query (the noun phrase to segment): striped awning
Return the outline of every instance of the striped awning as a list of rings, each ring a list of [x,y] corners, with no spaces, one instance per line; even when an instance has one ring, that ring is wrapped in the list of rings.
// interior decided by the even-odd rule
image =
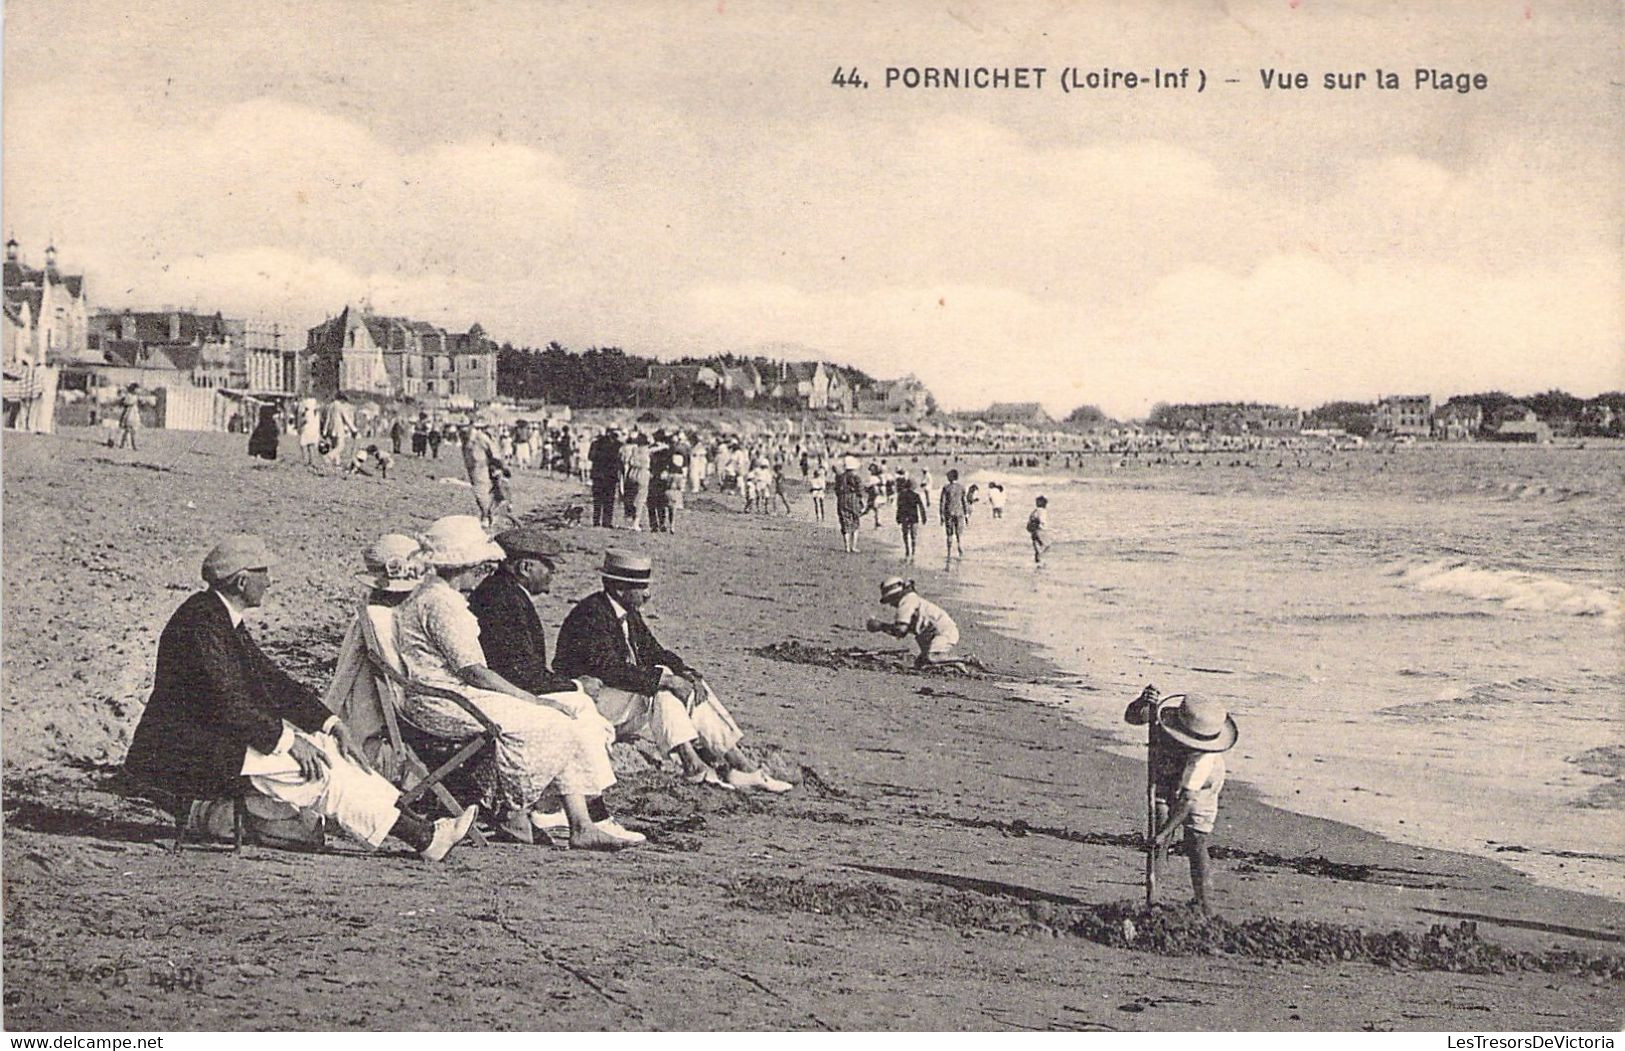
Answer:
[[[18,401],[35,399],[41,395],[41,389],[34,377],[33,372],[29,371],[18,378],[11,375],[4,376],[3,385],[0,392],[5,400]]]

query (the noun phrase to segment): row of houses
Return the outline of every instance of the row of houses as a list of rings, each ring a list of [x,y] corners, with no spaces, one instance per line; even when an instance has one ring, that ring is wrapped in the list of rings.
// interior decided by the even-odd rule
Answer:
[[[1298,433],[1303,428],[1304,412],[1295,408],[1270,404],[1220,402],[1161,406],[1153,412],[1152,424],[1162,429],[1221,435],[1282,435]]]
[[[429,323],[403,317],[374,314],[368,306],[345,306],[339,313],[308,331],[305,357],[307,374],[301,391],[328,398],[340,390],[361,392],[382,397],[434,398],[449,404],[471,404],[489,402],[497,397],[497,347],[476,321],[466,332],[454,333]]]
[[[719,359],[709,362],[649,365],[647,375],[633,382],[634,395],[653,404],[699,407],[770,402],[815,411],[924,417],[933,404],[929,390],[912,374],[897,380],[868,382],[854,381],[845,371],[821,361],[742,362],[734,365]]]
[[[1554,428],[1527,406],[1515,403],[1498,411],[1494,419],[1486,420],[1482,405],[1469,398],[1455,398],[1434,409],[1429,395],[1385,396],[1377,402],[1373,434],[1384,437],[1425,437],[1443,441],[1470,441],[1482,439],[1499,441],[1544,443],[1552,440]],[[1612,410],[1605,404],[1585,406],[1583,423],[1601,433],[1607,431],[1614,423]]]

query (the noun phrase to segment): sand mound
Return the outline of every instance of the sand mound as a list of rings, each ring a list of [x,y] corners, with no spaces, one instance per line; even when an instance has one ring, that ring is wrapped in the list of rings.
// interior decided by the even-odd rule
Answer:
[[[757,876],[737,881],[730,889],[736,905],[768,911],[802,911],[825,915],[898,920],[921,919],[957,928],[1081,938],[1106,945],[1168,955],[1227,955],[1299,963],[1364,962],[1391,968],[1486,974],[1532,971],[1625,980],[1625,957],[1558,949],[1538,953],[1514,950],[1483,939],[1472,922],[1432,926],[1422,934],[1401,931],[1369,932],[1354,927],[1268,916],[1235,922],[1182,906],[1147,906],[1129,900],[1093,906],[1013,886],[996,893],[901,889],[878,883],[839,884],[778,876]]]
[[[983,679],[1000,678],[975,657],[965,657],[921,668],[914,667],[912,652],[905,650],[875,650],[859,648],[832,649],[788,640],[753,649],[752,654],[790,663],[810,665],[839,670],[863,670],[896,673],[946,675]]]

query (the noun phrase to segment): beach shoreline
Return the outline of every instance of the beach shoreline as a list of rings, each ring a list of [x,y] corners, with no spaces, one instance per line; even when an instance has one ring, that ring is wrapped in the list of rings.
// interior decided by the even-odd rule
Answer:
[[[253,520],[287,555],[256,636],[300,677],[319,684],[353,604],[359,548],[375,534],[470,508],[456,458],[405,463],[389,484],[314,476],[288,462],[251,467],[234,436],[144,435],[141,455],[100,449],[86,432],[6,437],[6,1023],[11,1028],[247,1027],[534,1028],[1176,1028],[1617,1029],[1618,982],[1547,973],[1480,974],[1132,951],[1066,935],[1055,922],[1004,930],[940,904],[970,893],[1002,908],[1026,890],[1093,906],[1137,897],[1140,764],[1100,748],[1105,738],[1010,682],[786,664],[754,652],[777,641],[835,649],[873,645],[852,628],[874,612],[874,585],[900,566],[887,552],[841,557],[837,533],[796,520],[685,510],[676,537],[566,529],[567,562],[541,612],[551,637],[571,600],[589,592],[604,546],[639,545],[657,558],[656,634],[707,670],[771,766],[803,782],[783,801],[697,792],[655,772],[631,775],[611,795],[627,823],[653,833],[653,847],[608,860],[518,847],[460,850],[441,868],[341,849],[329,855],[161,853],[162,818],[97,786],[139,710],[162,620],[188,592],[207,539]],[[1216,852],[1216,908],[1227,916],[1277,915],[1380,932],[1476,921],[1483,937],[1526,952],[1552,948],[1618,955],[1624,926],[1617,902],[1539,887],[1494,861],[1395,844],[1358,829],[1273,809],[1240,784],[1227,790]],[[989,630],[970,605],[955,606],[968,651],[1017,678],[1054,678],[1035,646]],[[153,973],[177,962],[214,976],[213,996],[153,995]],[[553,508],[581,492],[571,482],[522,474],[520,504]],[[819,913],[822,887],[870,895],[880,912]],[[246,920],[175,931],[174,916],[215,912],[244,901]],[[407,959],[430,969],[434,993],[411,1000],[414,982]],[[1171,900],[1184,898],[1184,860],[1175,857],[1164,879]],[[946,595],[940,570],[918,568],[922,589]],[[95,977],[123,960],[134,977],[122,986]],[[347,890],[364,878],[386,892],[363,900]],[[1191,994],[1194,982],[1218,980],[1226,991]],[[267,946],[302,946],[297,965]],[[215,507],[215,493],[235,490],[241,503]]]

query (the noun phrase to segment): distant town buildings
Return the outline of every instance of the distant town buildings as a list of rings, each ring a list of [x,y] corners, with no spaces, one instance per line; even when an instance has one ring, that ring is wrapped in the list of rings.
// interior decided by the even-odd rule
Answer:
[[[368,308],[347,306],[335,316],[307,331],[307,390],[318,397],[332,397],[339,389],[385,397],[396,396],[438,400],[449,405],[470,405],[491,401],[497,396],[496,347],[476,322],[466,333],[453,333],[425,322],[373,314]]]
[[[1005,403],[995,402],[986,409],[966,414],[990,424],[1011,424],[1040,427],[1052,425],[1054,421],[1038,402],[1013,402]]]
[[[1498,441],[1544,444],[1552,441],[1552,430],[1548,424],[1540,420],[1532,409],[1522,405],[1511,405],[1501,412],[1499,424],[1489,436]]]
[[[253,320],[243,324],[243,346],[247,387],[250,392],[289,394],[300,392],[305,388],[302,347],[292,344],[292,333],[276,322]]]
[[[1187,431],[1219,435],[1282,435],[1299,433],[1304,423],[1304,412],[1295,408],[1269,404],[1218,402],[1213,403],[1162,405],[1153,412],[1150,424],[1162,430]]]
[[[134,381],[144,387],[186,385],[216,389],[240,386],[245,380],[239,323],[228,322],[219,312],[211,315],[176,310],[152,311],[100,311],[90,318],[91,349],[72,368],[96,376],[99,385],[123,385]]]
[[[1378,402],[1374,428],[1374,433],[1387,436],[1407,435],[1425,437],[1432,433],[1432,398],[1428,395],[1383,396]]]
[[[39,269],[28,266],[22,258],[19,243],[13,238],[6,242],[3,280],[6,335],[4,341],[7,362],[25,365],[55,364],[84,357],[88,343],[88,309],[83,275],[59,271],[55,245],[48,246],[45,251],[45,266]]]
[[[1483,407],[1474,401],[1453,399],[1434,411],[1432,423],[1432,437],[1445,441],[1465,441],[1477,439],[1483,426]]]
[[[916,420],[925,416],[933,405],[931,393],[920,380],[911,374],[900,379],[876,381],[873,385],[854,392],[854,411],[867,415],[897,415]]]

